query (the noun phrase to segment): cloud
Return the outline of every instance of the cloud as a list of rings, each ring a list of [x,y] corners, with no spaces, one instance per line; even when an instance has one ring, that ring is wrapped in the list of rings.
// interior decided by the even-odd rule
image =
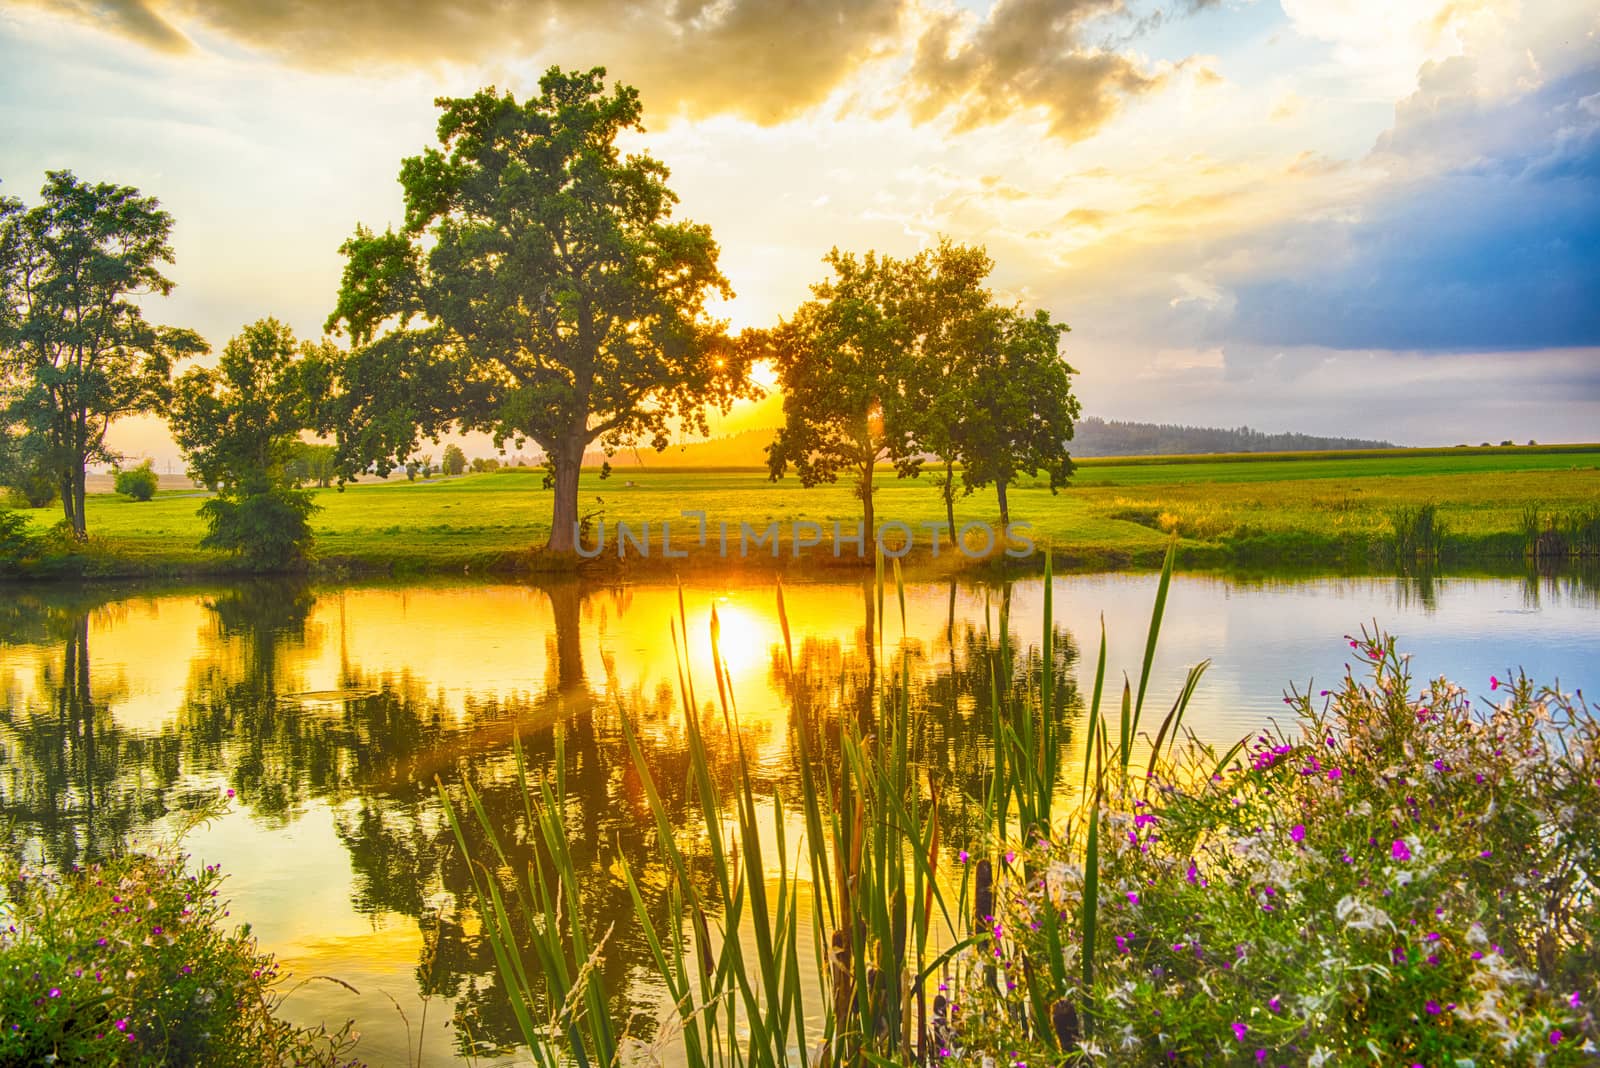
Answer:
[[[1294,245],[1306,253],[1301,271],[1242,280],[1235,286],[1239,311],[1225,328],[1233,338],[1265,344],[1403,348],[1423,351],[1509,349],[1600,345],[1600,205],[1593,193],[1600,172],[1600,116],[1584,104],[1600,91],[1600,69],[1580,70],[1507,101],[1476,93],[1472,60],[1461,57],[1426,67],[1417,92],[1397,107],[1395,125],[1381,136],[1367,163],[1384,168],[1392,178],[1352,210],[1294,224],[1266,237],[1267,245]]]
[[[58,0],[51,7],[59,13],[119,35],[160,52],[180,53],[190,50],[190,39],[170,24],[160,13],[144,0]]]
[[[1078,141],[1094,133],[1117,112],[1125,100],[1152,92],[1162,84],[1166,74],[1145,69],[1133,56],[1098,46],[1089,39],[1094,23],[1124,11],[1120,0],[1000,0],[974,29],[969,18],[953,12],[937,16],[918,42],[908,85],[913,117],[922,122],[952,114],[957,132],[1000,121],[1020,110],[1038,110],[1048,117],[1051,134],[1066,141]]]
[[[215,35],[308,69],[363,73],[418,66],[531,58],[570,67],[605,64],[613,76],[640,87],[652,112],[693,114],[732,113],[764,123],[780,121],[816,106],[896,34],[906,0],[669,0],[665,3],[626,0],[296,0],[32,0],[45,8],[166,52],[184,51],[196,37]]]

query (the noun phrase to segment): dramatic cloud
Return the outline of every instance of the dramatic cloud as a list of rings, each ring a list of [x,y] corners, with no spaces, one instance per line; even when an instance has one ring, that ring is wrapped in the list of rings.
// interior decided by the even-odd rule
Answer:
[[[1427,67],[1417,92],[1399,105],[1394,127],[1381,138],[1369,162],[1395,177],[1359,209],[1282,229],[1271,240],[1295,244],[1315,256],[1293,275],[1252,279],[1237,286],[1238,312],[1223,328],[1234,339],[1268,344],[1449,350],[1526,349],[1600,344],[1600,202],[1594,195],[1600,175],[1600,69],[1580,70],[1506,102],[1487,99],[1477,92],[1472,60],[1457,58]]]
[[[166,52],[184,52],[205,35],[216,35],[306,68],[365,72],[409,66],[529,59],[569,66],[607,65],[613,75],[641,87],[652,111],[697,115],[732,112],[762,122],[780,121],[817,105],[896,32],[904,0],[681,0],[656,4],[641,0],[343,0],[34,0],[45,7]]]
[[[1162,83],[1164,75],[1148,70],[1129,55],[1090,42],[1090,31],[1096,22],[1123,13],[1122,0],[1000,0],[974,30],[969,18],[952,12],[939,16],[918,43],[909,85],[914,116],[921,121],[952,113],[958,132],[1004,120],[1019,111],[1035,110],[1048,116],[1051,134],[1072,142],[1093,134],[1116,113],[1125,99],[1149,93]]]

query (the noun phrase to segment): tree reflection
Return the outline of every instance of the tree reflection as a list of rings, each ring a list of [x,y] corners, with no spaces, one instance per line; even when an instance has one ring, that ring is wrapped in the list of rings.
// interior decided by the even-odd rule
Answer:
[[[695,826],[680,698],[669,685],[650,693],[623,693],[612,679],[589,679],[580,629],[585,620],[616,607],[575,584],[547,587],[553,622],[547,635],[547,684],[540,692],[465,696],[452,704],[420,676],[366,673],[349,655],[342,591],[319,592],[302,583],[255,582],[205,596],[202,641],[173,714],[148,731],[123,728],[108,711],[122,695],[91,671],[91,619],[108,609],[92,597],[52,594],[11,599],[0,612],[0,639],[52,650],[31,698],[9,700],[0,722],[0,807],[25,841],[35,842],[49,863],[63,866],[104,854],[227,783],[251,818],[269,831],[289,824],[313,805],[326,806],[353,873],[352,907],[362,915],[411,917],[428,948],[417,966],[417,983],[449,1000],[471,1025],[455,1032],[463,1054],[510,1049],[519,1035],[475,910],[472,879],[441,810],[439,783],[460,804],[471,782],[516,871],[547,860],[532,840],[512,755],[517,738],[533,774],[546,774],[563,751],[572,852],[585,884],[580,921],[595,940],[610,932],[600,966],[616,1012],[642,1034],[654,1024],[659,994],[637,967],[649,954],[616,862],[620,853],[643,886],[663,889],[669,882],[639,774],[625,753],[620,716],[629,716],[674,827]],[[954,588],[945,634],[930,644],[893,638],[895,609],[879,650],[877,590],[862,584],[860,626],[846,642],[801,638],[793,674],[780,653],[771,664],[772,683],[790,708],[787,730],[814,729],[822,759],[837,761],[843,725],[872,722],[879,679],[908,670],[925,774],[941,784],[941,821],[954,841],[966,835],[963,798],[981,798],[992,753],[987,695],[1036,693],[1044,669],[1055,674],[1056,716],[1076,709],[1075,644],[1059,630],[1051,666],[1008,631],[1009,588],[997,590],[997,626],[956,620]],[[713,774],[731,795],[740,740],[724,727],[714,688],[697,679]],[[758,792],[794,792],[800,782],[792,746],[783,760],[751,764]],[[305,665],[336,651],[336,686],[308,692]],[[493,855],[474,819],[464,825],[473,857]],[[648,894],[659,930],[668,922],[663,893]]]

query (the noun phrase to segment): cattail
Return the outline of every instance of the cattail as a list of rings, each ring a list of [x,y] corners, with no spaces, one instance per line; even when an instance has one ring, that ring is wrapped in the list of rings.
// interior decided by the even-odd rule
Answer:
[[[978,862],[976,873],[975,898],[976,920],[980,926],[989,927],[994,915],[992,863],[986,858]]]
[[[1052,1025],[1057,1041],[1062,1051],[1069,1052],[1075,1049],[1079,1033],[1079,1021],[1075,1006],[1066,998],[1060,998],[1054,1004],[1051,1011]]]

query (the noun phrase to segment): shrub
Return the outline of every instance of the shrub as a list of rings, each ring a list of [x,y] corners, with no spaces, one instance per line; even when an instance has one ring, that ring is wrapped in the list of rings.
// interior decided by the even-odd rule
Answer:
[[[313,538],[309,517],[317,508],[309,492],[281,486],[276,486],[246,495],[225,494],[207,501],[198,510],[209,531],[200,541],[203,547],[220,549],[236,554],[259,570],[280,570],[290,567],[304,558]]]
[[[1418,695],[1391,639],[1364,635],[1349,643],[1371,676],[1361,683],[1348,674],[1337,692],[1286,697],[1299,722],[1290,732],[1265,732],[1224,760],[1195,745],[1111,785],[1098,808],[1099,847],[1088,849],[1083,821],[1025,851],[1001,878],[993,931],[974,952],[997,979],[969,969],[947,1048],[1009,1052],[1007,1061],[1048,1062],[1068,1052],[1097,1063],[1384,1064],[1593,1064],[1600,999],[1600,901],[1594,890],[1600,855],[1593,814],[1600,809],[1600,727],[1586,703],[1527,681],[1489,679],[1500,703],[1476,709],[1463,689],[1440,679]],[[1046,1026],[1027,1029],[1024,990],[1061,964],[1074,977]],[[1064,922],[1062,956],[1054,966],[1039,921],[1051,912]],[[1077,919],[1096,915],[1094,933]]]
[[[38,538],[31,533],[28,517],[0,507],[0,565],[22,560],[35,554],[38,548]]]
[[[225,930],[228,911],[219,889],[223,878],[216,867],[187,872],[183,857],[170,851],[125,856],[56,875],[30,868],[9,856],[0,861],[5,896],[0,950],[0,1065],[46,1064],[197,1065],[348,1064],[349,1030],[332,1033],[295,1027],[276,1018],[282,980],[272,957],[260,951],[247,925]]]
[[[158,477],[153,468],[152,461],[148,460],[133,468],[118,470],[115,475],[114,486],[116,492],[129,497],[136,501],[148,501],[155,495],[158,485]]]

